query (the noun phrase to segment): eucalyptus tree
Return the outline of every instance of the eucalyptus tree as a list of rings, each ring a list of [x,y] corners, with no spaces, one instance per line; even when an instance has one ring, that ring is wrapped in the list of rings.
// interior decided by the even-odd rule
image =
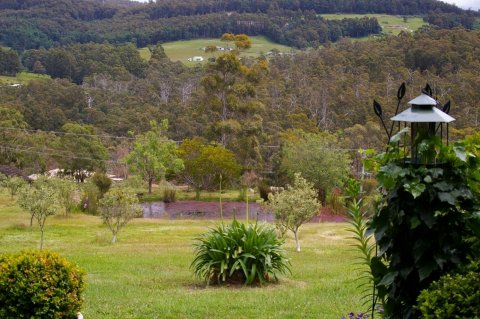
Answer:
[[[263,131],[263,115],[265,107],[259,98],[257,89],[261,84],[268,69],[268,64],[267,60],[261,60],[250,66],[244,64],[235,53],[231,52],[219,56],[214,63],[209,64],[207,68],[207,75],[200,81],[203,89],[201,104],[209,118],[207,133],[209,138],[216,141],[235,152],[241,164],[247,166],[256,166],[261,162],[260,147],[260,141]]]
[[[342,149],[336,137],[328,133],[314,134],[299,132],[294,133],[289,136],[285,135],[284,142],[281,152],[281,160],[280,169],[289,176],[292,180],[296,173],[301,173],[303,177],[313,184],[317,190],[319,195],[319,199],[324,202],[326,194],[334,187],[341,187],[347,179],[351,170],[350,165],[351,161],[347,151]]]
[[[184,165],[182,159],[178,158],[176,152],[177,146],[175,142],[166,137],[166,132],[168,128],[168,121],[164,119],[159,126],[155,121],[150,121],[151,129],[146,133],[137,135],[134,144],[133,149],[128,155],[124,157],[124,161],[129,164],[129,169],[136,173],[140,174],[144,180],[148,183],[148,192],[152,193],[152,185],[154,181],[164,178],[169,173],[177,173],[184,169]]]
[[[185,169],[181,174],[185,181],[195,189],[196,193],[196,198],[199,199],[201,190],[208,189],[215,189],[218,185],[222,177],[223,185],[227,185],[235,180],[239,176],[241,167],[237,162],[235,158],[235,154],[221,145],[210,145],[206,144],[198,138],[184,140],[178,150],[178,154],[184,160]]]
[[[59,163],[61,168],[71,175],[79,182],[83,182],[87,176],[87,172],[101,171],[105,170],[106,162],[108,157],[108,153],[100,138],[96,133],[94,127],[90,125],[84,125],[73,123],[67,123],[62,128],[63,134],[57,141],[56,146],[59,150],[55,156]]]

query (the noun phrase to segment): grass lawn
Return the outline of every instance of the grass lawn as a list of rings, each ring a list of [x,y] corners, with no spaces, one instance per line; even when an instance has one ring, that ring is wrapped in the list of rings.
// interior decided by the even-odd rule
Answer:
[[[146,189],[139,190],[144,194],[142,197],[142,202],[146,202],[163,201],[163,188],[159,187],[153,187],[151,195]],[[240,190],[222,190],[222,201],[229,202],[239,201],[243,201],[240,196]],[[221,194],[217,191],[203,191],[200,193],[200,197],[199,201],[209,201],[218,202]],[[196,195],[195,191],[191,190],[176,190],[176,200],[196,200]],[[249,195],[249,201],[254,202],[260,199],[258,192],[257,190],[254,194]]]
[[[75,214],[70,217],[54,216],[47,219],[44,247],[60,253],[84,268],[88,274],[83,312],[85,319],[138,318],[306,318],[339,319],[349,311],[361,311],[360,292],[356,288],[359,283],[356,279],[358,275],[354,262],[357,252],[350,245],[349,233],[345,231],[347,224],[308,224],[301,228],[302,253],[294,253],[294,240],[289,237],[286,247],[292,266],[292,274],[281,278],[280,282],[262,287],[205,287],[203,282],[193,277],[189,266],[193,258],[192,239],[217,223],[217,221],[160,220],[137,219],[128,224],[119,235],[118,244],[110,245],[110,234],[98,217],[79,214]],[[38,247],[40,234],[37,226],[29,227],[29,215],[16,206],[5,192],[0,195],[0,252],[15,252]]]
[[[388,15],[382,14],[322,14],[321,16],[329,20],[338,20],[346,18],[353,18],[372,17],[376,17],[384,33],[394,35],[398,35],[402,30],[412,32],[417,30],[421,27],[428,24],[421,17],[415,16],[406,16],[406,23],[403,16]]]
[[[217,56],[223,53],[222,51],[206,54],[201,48],[211,45],[225,47],[229,45],[234,48],[234,44],[228,44],[217,39],[194,39],[196,40],[178,41],[163,43],[162,45],[168,57],[173,61],[180,61],[189,66],[194,66],[202,62],[190,62],[186,59],[196,56],[201,56],[205,59],[203,63],[206,63],[207,59],[212,56]],[[242,52],[240,56],[251,56],[256,57],[273,49],[277,49],[281,52],[288,52],[292,51],[292,48],[287,46],[278,44],[271,41],[267,38],[262,36],[252,36],[250,38],[252,42],[252,47],[246,51]],[[140,53],[143,58],[148,59],[151,57],[148,48],[141,48]]]
[[[48,79],[51,77],[47,75],[38,74],[27,72],[19,72],[15,77],[11,76],[0,76],[0,84],[15,84],[13,83],[25,84],[32,80],[37,79]]]

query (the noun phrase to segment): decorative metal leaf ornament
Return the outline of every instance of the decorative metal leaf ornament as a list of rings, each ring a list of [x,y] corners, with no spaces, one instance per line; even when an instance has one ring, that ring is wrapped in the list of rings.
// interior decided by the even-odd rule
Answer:
[[[442,111],[447,114],[449,114],[451,106],[451,101],[448,101],[443,107]]]
[[[406,86],[404,81],[399,88],[397,94],[397,99],[400,100],[403,98],[406,92]]]
[[[373,104],[375,114],[379,117],[382,117],[382,108],[380,104],[375,100],[374,99]]]
[[[433,92],[429,84],[427,83],[425,87],[422,91],[422,93],[423,93],[431,97],[432,97],[433,93]]]

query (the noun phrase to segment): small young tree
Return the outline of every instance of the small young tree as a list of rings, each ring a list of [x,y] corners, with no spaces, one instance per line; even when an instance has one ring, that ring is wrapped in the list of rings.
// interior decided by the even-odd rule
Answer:
[[[3,186],[8,189],[12,199],[14,198],[14,197],[18,192],[26,183],[24,179],[20,177],[11,177],[4,180],[2,183]]]
[[[65,217],[69,215],[68,214],[75,203],[74,196],[75,191],[77,187],[76,183],[72,181],[58,178],[54,178],[49,181],[57,194],[59,204],[64,210]]]
[[[18,204],[31,213],[31,225],[34,218],[36,219],[39,225],[41,234],[40,245],[40,249],[43,249],[44,233],[46,219],[56,213],[59,208],[58,205],[58,198],[54,188],[47,184],[42,180],[40,180],[27,187],[21,188],[18,199]]]
[[[132,219],[141,213],[142,209],[138,203],[138,199],[134,191],[130,188],[123,186],[118,186],[109,190],[99,202],[99,208],[101,213],[101,217],[104,223],[108,226],[112,233],[112,243],[116,243],[117,236],[121,229]]]
[[[295,237],[297,252],[301,251],[299,239],[299,227],[303,224],[308,221],[319,212],[321,205],[317,199],[317,194],[312,184],[302,177],[300,173],[295,173],[293,186],[288,186],[285,191],[275,194],[270,193],[268,196],[269,200],[267,207],[274,212],[276,225],[280,232],[284,234],[289,230],[293,232]]]

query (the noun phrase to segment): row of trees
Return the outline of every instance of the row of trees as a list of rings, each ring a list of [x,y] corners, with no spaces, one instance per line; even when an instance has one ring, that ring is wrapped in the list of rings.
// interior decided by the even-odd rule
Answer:
[[[150,18],[155,19],[172,17],[177,16],[185,16],[219,12],[229,12],[233,11],[240,12],[266,12],[279,9],[295,11],[306,11],[311,10],[317,13],[336,13],[340,12],[349,13],[383,13],[399,15],[414,15],[425,14],[434,11],[449,13],[459,13],[463,11],[457,7],[443,2],[430,0],[426,1],[411,0],[395,1],[391,1],[383,0],[379,1],[365,0],[361,1],[345,0],[338,1],[330,0],[317,0],[313,1],[309,0],[292,1],[272,0],[274,1],[262,0],[238,0],[234,1],[222,0],[212,0],[199,2],[192,0],[188,0],[176,1],[170,0],[151,3],[144,8],[135,10],[140,10],[148,14]]]
[[[22,54],[22,63],[25,68],[34,73],[47,74],[54,78],[65,78],[79,84],[83,82],[84,78],[96,74],[102,74],[110,76],[113,80],[120,80],[124,79],[128,80],[133,76],[140,77],[144,77],[147,65],[141,58],[136,47],[131,44],[121,45],[95,44],[91,43],[82,45],[73,45],[60,48],[32,50],[28,50]]]
[[[9,190],[13,200],[16,195],[18,205],[30,214],[30,227],[32,227],[34,219],[38,224],[41,236],[39,246],[42,250],[44,243],[44,237],[47,219],[51,216],[56,215],[63,211],[65,217],[68,217],[71,211],[78,209],[79,203],[77,198],[79,193],[83,192],[83,196],[91,196],[90,187],[96,187],[98,196],[96,199],[98,212],[104,224],[109,228],[112,233],[112,243],[115,243],[119,232],[132,218],[142,216],[143,212],[139,204],[138,198],[134,189],[129,187],[126,182],[112,187],[102,188],[102,174],[97,174],[92,177],[89,184],[79,188],[79,184],[70,179],[58,178],[49,178],[41,177],[28,183],[23,179],[18,177],[6,177],[0,173],[0,185]]]

